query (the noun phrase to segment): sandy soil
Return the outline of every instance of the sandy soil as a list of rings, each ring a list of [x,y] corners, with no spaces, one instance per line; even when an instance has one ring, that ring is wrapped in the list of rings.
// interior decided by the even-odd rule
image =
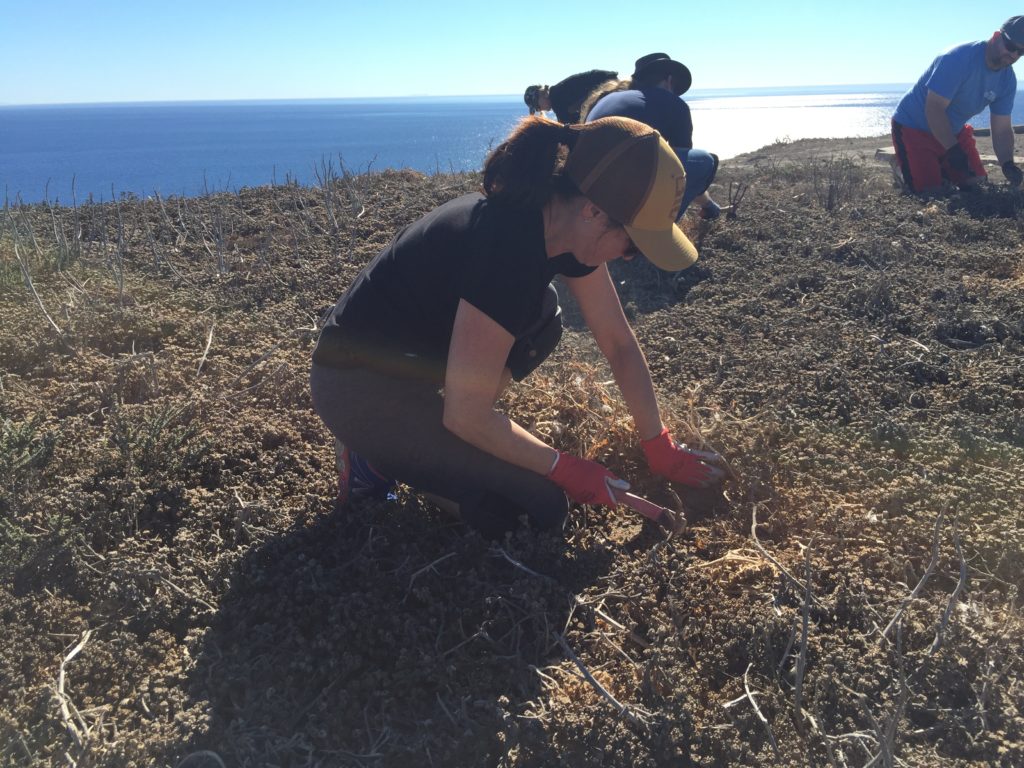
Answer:
[[[723,452],[733,473],[720,492],[688,493],[648,477],[624,408],[589,338],[568,306],[569,330],[554,359],[508,394],[503,407],[551,443],[602,460],[652,498],[685,511],[690,527],[674,537],[625,510],[576,508],[564,538],[512,537],[498,544],[483,540],[403,488],[393,503],[334,509],[331,445],[309,404],[306,375],[318,317],[401,224],[479,183],[477,177],[394,172],[341,178],[321,188],[278,186],[194,199],[130,199],[76,208],[18,207],[4,214],[0,245],[0,764],[15,766],[451,766],[972,765],[1024,765],[1020,591],[1024,561],[1024,322],[1021,194],[996,183],[977,194],[924,201],[901,193],[873,152],[885,138],[775,145],[725,163],[714,194],[724,202],[743,190],[737,219],[690,226],[703,254],[693,269],[668,276],[639,261],[613,267],[624,305],[645,349],[671,425],[679,436]]]

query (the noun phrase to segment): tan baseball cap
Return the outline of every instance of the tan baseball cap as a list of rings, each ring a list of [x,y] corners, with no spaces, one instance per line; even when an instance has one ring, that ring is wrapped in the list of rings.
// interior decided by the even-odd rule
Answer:
[[[691,266],[698,258],[697,250],[675,222],[686,186],[685,171],[675,152],[656,130],[635,120],[621,117],[607,117],[576,127],[581,132],[566,161],[565,172],[584,195],[613,219],[623,224],[634,244],[653,264],[666,271],[677,271]]]

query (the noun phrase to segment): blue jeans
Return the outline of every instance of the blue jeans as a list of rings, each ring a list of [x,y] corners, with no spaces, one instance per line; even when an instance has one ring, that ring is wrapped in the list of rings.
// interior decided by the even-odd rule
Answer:
[[[677,218],[681,218],[692,201],[698,196],[707,191],[714,179],[718,168],[719,161],[717,156],[704,150],[692,148],[673,148],[680,160],[686,173],[686,187]]]

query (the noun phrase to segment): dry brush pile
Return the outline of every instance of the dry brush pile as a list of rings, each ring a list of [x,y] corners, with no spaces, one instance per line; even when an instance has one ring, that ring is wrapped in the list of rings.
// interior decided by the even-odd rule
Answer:
[[[677,436],[724,452],[733,475],[720,493],[683,492],[647,476],[627,412],[572,308],[557,356],[506,396],[502,407],[553,445],[604,461],[651,499],[686,510],[690,527],[674,537],[624,510],[590,509],[574,512],[564,539],[518,535],[498,544],[481,540],[403,487],[394,501],[369,508],[332,510],[331,446],[309,403],[305,377],[320,315],[402,223],[479,183],[474,175],[336,174],[325,164],[316,188],[287,185],[191,198],[128,199],[71,206],[7,206],[0,238],[0,765],[222,765],[1016,765],[1024,761],[1020,592],[1024,447],[1024,269],[1020,194],[993,187],[980,196],[926,202],[898,194],[880,171],[859,162],[829,157],[726,168],[720,195],[742,197],[739,218],[694,229],[703,257],[694,268],[673,277],[636,261],[612,270]]]

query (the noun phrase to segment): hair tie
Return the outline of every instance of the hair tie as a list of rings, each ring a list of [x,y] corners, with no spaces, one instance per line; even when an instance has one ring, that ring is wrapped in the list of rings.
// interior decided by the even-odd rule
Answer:
[[[571,124],[562,124],[561,129],[561,133],[558,142],[570,148],[573,148],[579,136],[579,130]]]

